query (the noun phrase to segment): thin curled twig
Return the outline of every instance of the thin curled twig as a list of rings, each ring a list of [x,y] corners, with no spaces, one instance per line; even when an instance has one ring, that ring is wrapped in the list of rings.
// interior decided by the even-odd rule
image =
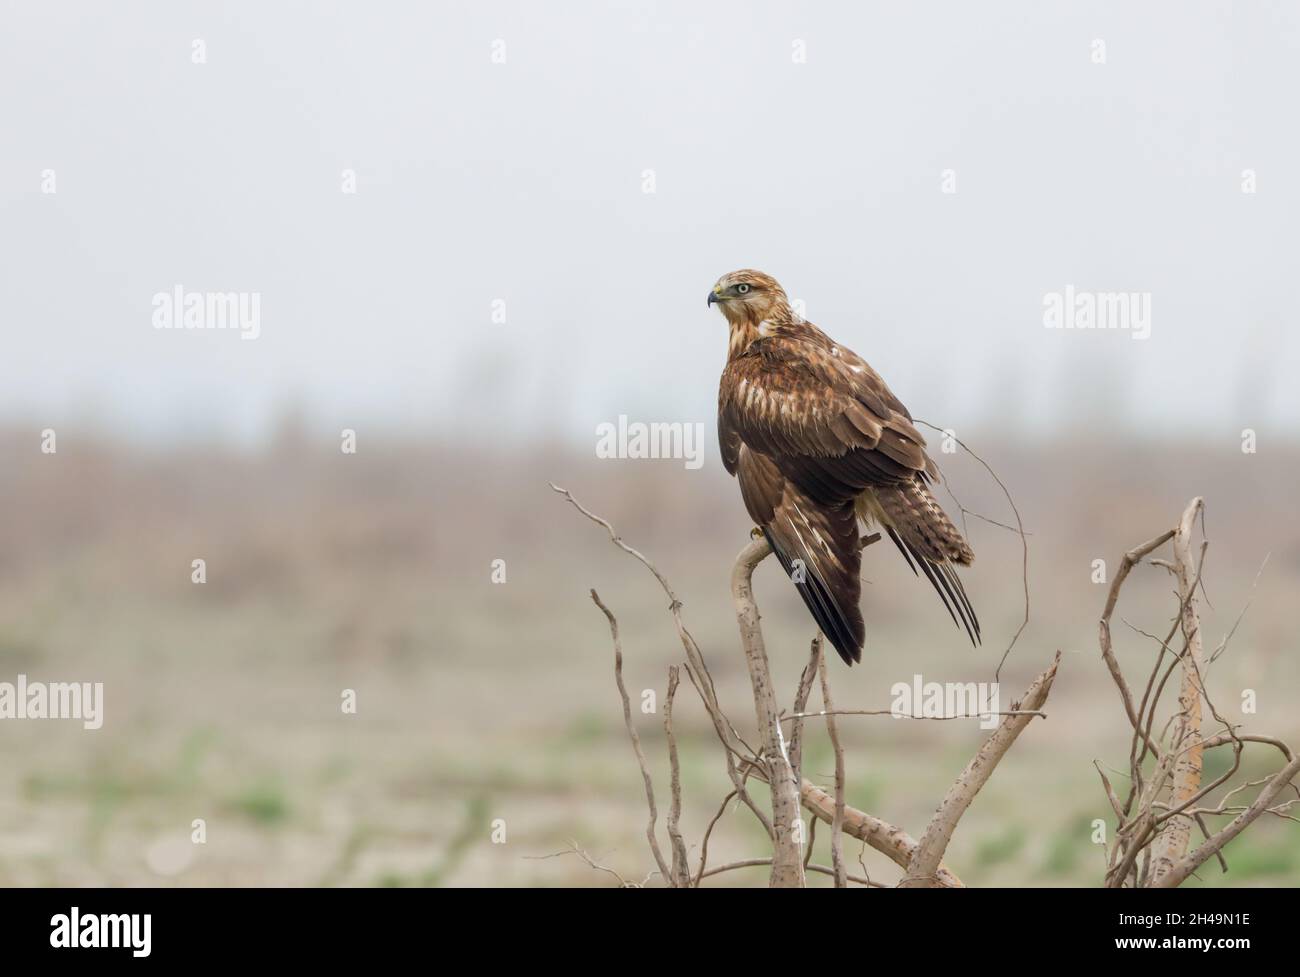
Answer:
[[[921,419],[914,419],[914,423],[923,425],[947,437],[951,437],[959,445],[985,469],[1001,489],[1016,518],[1016,528],[1004,525],[965,508],[957,498],[952,496],[964,516],[969,512],[985,521],[1017,533],[1021,540],[1022,552],[1022,580],[1024,603],[1024,616],[1003,654],[995,671],[995,681],[1000,681],[1001,668],[1030,621],[1030,597],[1028,567],[1028,540],[1019,511],[1010,492],[992,467],[949,429],[945,429]],[[947,478],[943,483],[948,486]],[[948,487],[950,496],[953,491]]]

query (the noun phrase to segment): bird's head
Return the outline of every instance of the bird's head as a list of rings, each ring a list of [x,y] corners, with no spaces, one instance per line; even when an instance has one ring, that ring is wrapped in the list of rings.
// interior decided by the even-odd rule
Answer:
[[[790,304],[785,292],[777,281],[763,272],[746,269],[731,272],[722,276],[709,293],[707,301],[710,306],[716,304],[730,323],[772,321],[782,321],[791,315]]]

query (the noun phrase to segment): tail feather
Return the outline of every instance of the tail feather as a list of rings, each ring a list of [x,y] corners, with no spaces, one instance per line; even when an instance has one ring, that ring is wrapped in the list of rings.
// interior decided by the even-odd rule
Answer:
[[[875,488],[874,495],[887,523],[897,528],[912,549],[933,562],[950,562],[965,566],[973,562],[974,554],[967,542],[923,482],[918,477],[895,486]]]
[[[973,562],[973,551],[920,478],[898,485],[873,489],[863,514],[878,519],[915,574],[925,575],[956,625],[965,630],[974,645],[979,645],[981,638],[980,625],[970,600],[953,565],[967,566]]]

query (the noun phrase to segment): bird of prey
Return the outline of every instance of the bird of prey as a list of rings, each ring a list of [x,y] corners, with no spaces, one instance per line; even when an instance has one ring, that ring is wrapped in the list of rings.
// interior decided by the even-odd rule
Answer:
[[[954,620],[978,644],[979,623],[954,567],[971,565],[974,552],[932,495],[930,484],[939,474],[907,409],[863,359],[794,313],[782,287],[772,277],[751,269],[722,275],[708,295],[708,305],[717,305],[729,324],[728,358],[720,381],[718,427],[722,459],[727,472],[738,477],[743,501],[822,631],[848,665],[861,660],[865,627],[859,606],[861,543],[858,524],[881,526],[917,575],[925,574]]]

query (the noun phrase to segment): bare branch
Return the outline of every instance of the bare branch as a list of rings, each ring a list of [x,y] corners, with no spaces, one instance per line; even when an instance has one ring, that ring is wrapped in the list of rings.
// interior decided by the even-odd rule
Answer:
[[[842,831],[845,808],[845,769],[844,752],[838,735],[826,664],[824,656],[819,664],[822,697],[825,708],[827,731],[834,752],[835,762],[835,810],[832,826],[831,846],[836,888],[846,888],[846,873],[842,853]]]
[[[705,873],[706,877],[738,869],[771,865],[773,858],[755,858],[729,863],[712,869]],[[866,886],[876,888],[884,888],[883,884],[874,882],[867,878],[854,875],[848,875],[847,880]],[[817,864],[808,864],[806,867],[808,871],[835,876],[835,871],[829,867]]]
[[[802,742],[804,710],[819,669],[822,653],[823,637],[819,631],[812,640],[810,650],[810,658],[803,671],[794,701],[794,715],[790,717],[783,717],[782,721],[788,718],[793,720],[790,738],[790,759],[794,775],[797,780],[802,778]]]
[[[1118,689],[1130,723],[1135,730],[1141,730],[1140,714],[1135,708],[1132,695],[1114,654],[1110,628],[1110,622],[1123,584],[1133,567],[1174,535],[1172,529],[1125,553],[1112,583],[1099,625],[1099,641],[1103,658]]]
[[[759,733],[762,741],[762,761],[766,768],[772,796],[772,817],[774,853],[771,877],[772,887],[803,887],[804,877],[800,848],[794,823],[799,820],[799,787],[795,779],[780,727],[779,716],[760,624],[760,616],[753,596],[752,573],[759,562],[772,552],[765,537],[750,542],[738,555],[731,575],[731,587],[744,652],[752,686]]]
[[[528,859],[543,860],[569,855],[577,855],[591,868],[613,876],[622,888],[643,888],[645,883],[637,883],[626,879],[619,873],[613,869],[598,863],[584,850],[577,845],[576,841],[571,839],[570,848],[545,855],[537,856],[523,856]]]
[[[1201,744],[1202,698],[1199,675],[1202,646],[1199,618],[1196,610],[1195,593],[1196,581],[1200,576],[1191,551],[1191,538],[1196,518],[1203,506],[1203,500],[1197,496],[1186,507],[1173,538],[1174,570],[1178,583],[1181,604],[1180,619],[1187,646],[1182,656],[1182,678],[1178,713],[1173,742],[1180,752],[1174,766],[1172,799],[1175,806],[1191,806],[1201,786],[1203,748]],[[1152,883],[1158,886],[1187,852],[1193,821],[1183,814],[1167,819],[1155,843],[1152,855]]]
[[[681,790],[680,769],[677,747],[672,724],[672,708],[679,681],[679,668],[675,665],[669,667],[669,678],[664,709],[664,725],[670,761],[670,779],[671,801],[667,824],[667,830],[671,843],[673,858],[672,886],[687,889],[691,881],[686,848],[679,826],[681,811]]]
[[[623,704],[624,721],[642,774],[649,812],[649,820],[646,831],[648,841],[659,869],[664,878],[675,884],[675,876],[670,872],[656,838],[657,808],[652,780],[644,753],[632,719],[630,700],[622,676],[623,657],[617,619],[603,603],[594,588],[590,592],[592,600],[608,619],[615,651],[615,674],[616,682]]]
[[[1282,753],[1285,759],[1289,761],[1293,759],[1292,751],[1285,742],[1273,737],[1250,734],[1239,734],[1235,736],[1219,735],[1205,740],[1203,746],[1206,750],[1230,744],[1235,741],[1250,742],[1272,745]]]
[[[944,721],[978,719],[990,717],[1004,717],[1025,716],[1041,718],[1047,718],[1047,714],[1040,710],[1014,710],[953,714],[955,715],[929,716],[897,713],[892,710],[850,710],[825,710],[810,712],[795,712],[782,717],[781,722],[797,721],[809,718],[821,718],[831,716],[888,716],[898,719],[933,721]]]
[[[796,698],[790,747],[784,741],[752,586],[752,571],[771,551],[766,539],[753,540],[738,556],[732,572],[732,591],[755,702],[762,751],[755,755],[722,712],[703,656],[680,617],[681,603],[665,578],[644,555],[622,541],[608,522],[582,507],[567,490],[551,485],[579,511],[605,529],[613,542],[648,568],[669,598],[669,608],[687,657],[686,669],[726,749],[728,771],[736,787],[721,804],[705,833],[699,868],[693,880],[685,866],[685,845],[680,833],[680,774],[671,713],[680,674],[675,667],[671,671],[664,719],[672,772],[672,798],[667,829],[674,848],[670,872],[654,835],[657,816],[648,768],[631,720],[631,706],[621,676],[621,648],[616,621],[593,590],[593,600],[609,620],[616,651],[616,678],[624,705],[625,720],[645,781],[651,818],[646,832],[661,873],[672,886],[699,885],[703,878],[741,865],[770,865],[772,886],[802,887],[805,861],[795,840],[800,802],[816,817],[833,827],[831,868],[809,864],[806,870],[827,872],[840,888],[850,881],[877,886],[866,878],[848,875],[843,861],[841,833],[847,833],[883,853],[914,877],[913,866],[927,864],[937,836],[928,831],[924,848],[901,829],[846,805],[844,759],[823,658],[821,635],[814,641]],[[759,817],[773,839],[773,857],[712,869],[707,868],[708,841],[732,797],[740,797]],[[799,762],[803,720],[811,714],[826,719],[836,757],[835,797],[798,775],[792,761]],[[997,732],[971,765],[987,762],[987,772],[963,774],[970,795],[959,804],[945,801],[953,826],[1016,735],[1039,711],[1047,689],[1036,702],[1029,698],[1037,686],[1032,686],[1023,710],[1019,702],[1006,714],[1000,732],[1011,730],[1001,746]],[[766,782],[771,789],[773,817],[769,823],[745,792],[745,781],[751,774]],[[940,863],[947,837],[942,838],[927,874],[927,883],[947,887],[961,887],[961,881]],[[821,673],[824,710],[815,714],[805,712],[812,681]],[[875,535],[862,538],[863,548],[880,538]],[[1039,684],[1050,688],[1050,679],[1040,676]]]
[[[1103,786],[1117,819],[1117,823],[1123,823],[1125,816],[1118,798],[1114,791],[1110,782],[1098,763],[1094,760],[1094,765],[1097,770],[1102,782]]]
[[[714,828],[726,811],[727,804],[737,795],[734,789],[724,798],[717,811],[707,826],[702,840],[700,862],[694,881],[694,887],[698,888],[703,877],[706,869],[709,842]]]
[[[960,819],[1012,744],[1033,718],[1027,715],[1006,717],[973,758],[949,790],[929,824],[908,866],[906,876],[900,885],[904,887],[932,887],[938,885],[937,874],[943,855]],[[1034,680],[1020,702],[1013,705],[1013,711],[1024,706],[1030,711],[1040,709],[1048,697],[1061,660],[1061,654],[1058,650],[1052,664]]]
[[[906,869],[918,847],[916,841],[904,830],[879,818],[846,805],[843,817],[843,831],[866,844],[887,857],[901,868]],[[801,797],[804,807],[826,824],[834,823],[836,799],[825,790],[805,778],[801,785]],[[960,879],[942,864],[935,875],[941,887],[956,888],[965,887]]]
[[[621,539],[608,521],[596,515],[581,505],[567,489],[548,483],[553,491],[564,496],[570,504],[586,517],[604,528],[614,544],[637,559],[653,574],[670,601],[669,610],[687,658],[687,673],[701,698],[718,736],[726,750],[727,773],[740,798],[760,822],[770,837],[774,835],[774,830],[768,818],[753,801],[744,786],[744,779],[737,766],[736,759],[752,756],[752,751],[745,745],[727,719],[720,707],[709,671],[696,641],[684,624],[680,613],[682,604],[666,579],[649,559]]]
[[[1204,862],[1215,855],[1229,842],[1270,808],[1274,800],[1300,773],[1300,758],[1295,758],[1276,774],[1251,805],[1231,822],[1205,842],[1170,868],[1153,882],[1154,887],[1171,888],[1180,885]]]

